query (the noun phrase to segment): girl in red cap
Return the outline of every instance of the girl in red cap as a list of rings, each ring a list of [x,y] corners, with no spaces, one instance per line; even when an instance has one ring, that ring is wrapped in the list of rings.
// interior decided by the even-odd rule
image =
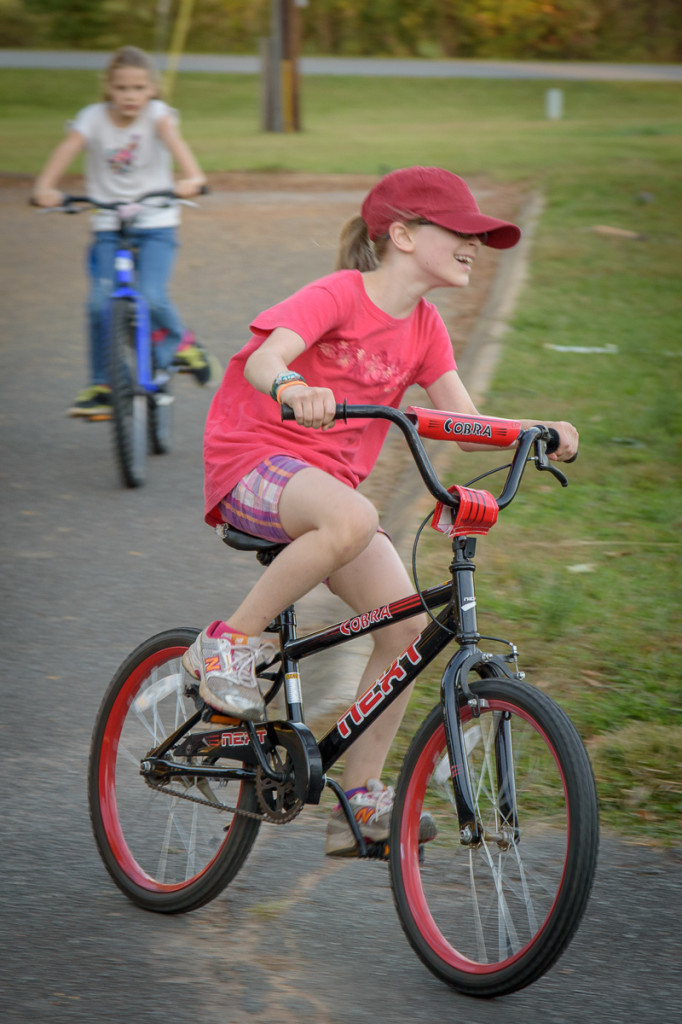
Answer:
[[[251,325],[252,338],[229,364],[209,411],[204,441],[206,520],[212,526],[226,522],[248,533],[287,544],[228,620],[210,623],[184,655],[185,669],[200,682],[200,695],[213,709],[245,719],[260,720],[265,712],[255,667],[268,659],[260,634],[277,614],[323,581],[358,614],[414,593],[410,578],[388,536],[380,528],[377,510],[356,488],[373,468],[389,425],[384,420],[333,422],[337,402],[398,406],[408,386],[422,385],[432,408],[470,414],[478,413],[458,375],[448,332],[435,306],[424,298],[433,288],[466,288],[482,247],[509,248],[520,239],[517,226],[482,214],[464,180],[440,168],[412,167],[389,173],[368,193],[359,215],[343,228],[336,270],[259,315]],[[393,792],[380,782],[384,762],[406,707],[407,696],[397,701],[349,748],[342,781],[364,836],[372,842],[387,839]],[[417,616],[373,633],[374,648],[358,686],[360,696],[425,625]],[[328,823],[326,853],[352,856],[356,845],[339,807]],[[555,458],[566,461],[577,452],[578,436],[572,424],[544,421],[561,435]],[[291,405],[297,422],[281,422],[280,403]],[[423,822],[425,840],[434,836],[433,822]]]

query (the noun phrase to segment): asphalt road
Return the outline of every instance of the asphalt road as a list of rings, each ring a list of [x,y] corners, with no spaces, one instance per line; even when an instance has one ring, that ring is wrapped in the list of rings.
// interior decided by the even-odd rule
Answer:
[[[152,461],[148,484],[135,492],[120,488],[113,465],[107,424],[78,424],[63,414],[83,379],[82,306],[85,292],[82,265],[87,220],[38,214],[24,205],[27,183],[0,188],[3,235],[1,520],[4,677],[2,723],[2,893],[0,897],[0,1019],[11,1024],[153,1024],[168,1019],[183,1024],[334,1024],[382,1020],[396,1024],[462,1018],[481,1024],[563,1024],[594,1019],[605,1024],[668,1024],[682,1016],[679,927],[682,886],[682,856],[605,839],[596,884],[583,925],[559,965],[530,989],[488,1004],[454,995],[423,968],[402,937],[382,863],[332,862],[323,856],[324,826],[331,799],[286,827],[263,827],[255,851],[232,886],[213,903],[190,916],[163,918],[137,910],[114,888],[99,860],[90,833],[85,791],[88,750],[94,717],[108,680],[124,656],[143,638],[169,625],[204,624],[230,607],[257,570],[248,557],[228,553],[201,521],[201,434],[210,394],[186,378],[177,381],[175,451]],[[339,225],[356,207],[365,185],[309,182],[289,192],[242,190],[234,181],[229,191],[217,191],[186,217],[175,292],[187,317],[224,362],[243,340],[250,316],[330,266]],[[486,205],[505,216],[514,197],[492,195]],[[487,296],[480,292],[468,307],[469,319]]]
[[[300,58],[299,69],[303,76],[309,75],[420,78],[502,78],[568,81],[574,80],[682,82],[682,64],[639,64],[563,61],[515,61],[466,59],[438,60],[363,57],[353,58],[311,56]],[[53,51],[0,49],[0,67],[100,69],[105,67],[109,54],[101,51]],[[262,70],[259,57],[250,55],[182,54],[178,66],[181,71],[241,74],[257,74]],[[162,69],[167,66],[168,58],[161,54],[157,60]]]

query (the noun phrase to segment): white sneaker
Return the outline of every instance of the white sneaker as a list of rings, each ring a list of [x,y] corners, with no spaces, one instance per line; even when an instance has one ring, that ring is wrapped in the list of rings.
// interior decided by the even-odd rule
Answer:
[[[224,714],[244,720],[261,721],[264,716],[265,707],[256,672],[274,660],[277,650],[272,644],[263,643],[260,637],[248,637],[238,633],[220,637],[208,636],[208,630],[203,630],[182,657],[183,666],[192,677],[200,680],[199,696],[210,706]]]
[[[394,799],[394,791],[392,787],[386,787],[378,779],[368,779],[366,785],[366,791],[357,793],[350,797],[349,802],[363,839],[370,842],[385,842],[388,838]],[[327,827],[325,854],[331,856],[355,856],[357,852],[357,845],[343,810],[339,804],[332,812]],[[420,817],[419,843],[427,842],[434,838],[438,831],[433,818],[425,812]]]

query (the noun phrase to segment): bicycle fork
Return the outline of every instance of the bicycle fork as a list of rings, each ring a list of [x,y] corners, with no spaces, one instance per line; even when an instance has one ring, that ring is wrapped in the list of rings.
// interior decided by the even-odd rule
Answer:
[[[457,638],[460,648],[445,668],[441,683],[441,699],[449,763],[449,772],[459,824],[462,845],[474,847],[484,842],[493,842],[502,847],[518,842],[519,836],[510,716],[504,712],[493,712],[493,749],[496,775],[491,782],[497,789],[496,805],[499,810],[499,820],[494,828],[486,827],[477,813],[477,796],[469,767],[469,757],[474,747],[469,737],[477,735],[471,731],[465,737],[459,693],[463,694],[473,719],[481,717],[480,701],[468,687],[468,674],[474,670],[479,676],[492,675],[514,678],[503,657],[480,651],[477,645],[481,638],[477,628],[475,595],[473,577],[476,568],[472,560],[476,545],[475,537],[456,538],[453,544],[454,559],[451,567],[458,611]]]
[[[115,287],[111,301],[121,298],[131,302],[135,311],[135,339],[138,380],[133,382],[133,386],[144,394],[154,393],[159,389],[153,378],[151,343],[151,325],[148,305],[144,297],[134,289],[134,257],[129,249],[118,249],[115,258]]]

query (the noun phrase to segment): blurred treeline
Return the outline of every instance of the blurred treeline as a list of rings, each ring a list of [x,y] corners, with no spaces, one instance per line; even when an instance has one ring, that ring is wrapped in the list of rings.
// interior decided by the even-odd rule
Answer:
[[[311,0],[298,9],[302,54],[524,59],[555,59],[674,62],[682,59],[682,6],[679,0]],[[181,0],[0,0],[0,43],[3,47],[108,49],[130,42],[160,53],[168,48]],[[188,52],[257,53],[260,38],[269,34],[273,0],[193,0],[191,22],[185,48]]]

